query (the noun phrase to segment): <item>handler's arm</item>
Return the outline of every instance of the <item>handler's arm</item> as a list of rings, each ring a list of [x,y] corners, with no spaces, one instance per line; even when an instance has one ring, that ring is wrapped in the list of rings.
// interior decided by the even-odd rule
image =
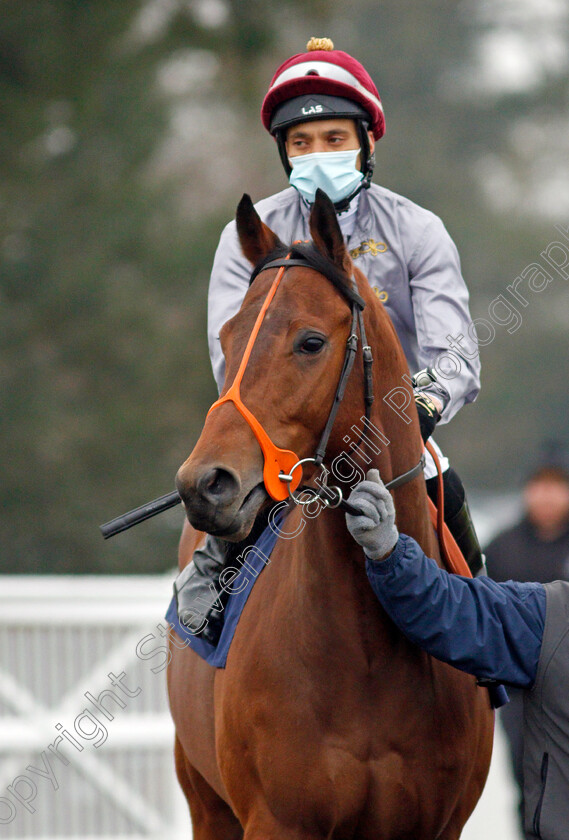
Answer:
[[[470,579],[448,574],[427,557],[412,538],[401,535],[392,553],[383,561],[366,560],[367,575],[376,595],[394,622],[409,639],[435,657],[469,673],[524,688],[532,685],[536,676],[545,620],[545,590],[541,584],[508,582],[499,584],[488,578]]]

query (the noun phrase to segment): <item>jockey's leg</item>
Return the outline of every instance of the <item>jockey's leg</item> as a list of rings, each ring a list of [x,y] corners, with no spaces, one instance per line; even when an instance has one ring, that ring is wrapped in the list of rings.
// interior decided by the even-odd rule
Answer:
[[[255,545],[258,538],[268,523],[272,506],[268,506],[258,513],[251,531],[243,541],[234,543],[207,534],[204,543],[193,551],[192,559],[177,577],[174,586],[178,616],[181,622],[191,634],[201,637],[210,644],[217,645],[223,627],[225,607],[229,599],[229,592],[220,583],[220,577],[224,568],[231,566],[234,559],[239,557],[245,548]],[[181,563],[185,562],[194,543],[185,539],[183,534],[180,549],[180,557]]]
[[[474,577],[485,574],[485,562],[474,526],[464,488],[461,479],[453,468],[448,466],[448,462],[436,446],[443,471],[444,505],[444,515],[445,521],[457,543]],[[437,486],[438,480],[432,459],[428,455],[425,472],[427,492],[432,501],[437,505]]]
[[[212,644],[217,644],[223,623],[223,612],[226,596],[219,584],[220,574],[225,566],[227,542],[207,534],[204,543],[194,551],[191,561],[179,575],[174,584],[178,615],[181,621],[193,635],[200,636]]]

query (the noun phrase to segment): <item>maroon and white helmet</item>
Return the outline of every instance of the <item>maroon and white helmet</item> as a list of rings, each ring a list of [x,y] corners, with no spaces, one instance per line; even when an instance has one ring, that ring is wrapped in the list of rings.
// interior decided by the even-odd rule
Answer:
[[[374,139],[379,140],[385,132],[385,122],[382,104],[376,87],[366,70],[357,60],[344,52],[335,49],[330,38],[311,38],[307,45],[307,52],[293,56],[282,64],[276,71],[262,105],[261,118],[264,126],[276,139],[281,160],[286,173],[290,177],[291,167],[286,148],[286,131],[290,126],[311,120],[337,118],[355,119],[361,148],[361,168],[364,178],[357,191],[370,185],[376,157],[371,153],[368,131],[372,132]],[[335,205],[338,210],[344,209],[355,194]]]
[[[266,129],[274,134],[284,127],[282,117],[283,104],[298,98],[299,109],[296,122],[313,119],[345,115],[328,110],[324,113],[316,108],[311,113],[305,97],[314,97],[315,106],[319,105],[318,96],[341,98],[346,109],[346,101],[358,107],[358,112],[366,115],[375,140],[381,139],[386,129],[382,104],[376,86],[362,64],[345,52],[334,49],[332,41],[327,38],[311,38],[307,45],[307,52],[295,55],[283,63],[276,71],[262,105],[261,118]],[[287,126],[293,124],[294,110],[289,108]]]

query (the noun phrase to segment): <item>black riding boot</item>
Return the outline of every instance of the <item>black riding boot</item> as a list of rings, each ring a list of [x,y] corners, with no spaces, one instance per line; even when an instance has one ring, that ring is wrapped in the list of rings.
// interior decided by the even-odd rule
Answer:
[[[450,519],[445,518],[446,523],[457,543],[474,577],[486,574],[485,558],[482,552],[469,509],[468,503],[465,498],[464,503],[460,510]]]
[[[223,610],[227,599],[219,584],[219,579],[226,561],[226,542],[208,534],[202,547],[195,550],[192,560],[178,576],[174,584],[174,591],[176,599],[178,616],[181,622],[192,635],[199,636],[213,645],[217,645],[223,624]]]
[[[454,469],[450,468],[443,473],[445,522],[458,545],[474,577],[486,574],[485,562],[472,520],[463,485],[458,475]],[[433,502],[437,504],[437,477],[426,480],[427,491]]]

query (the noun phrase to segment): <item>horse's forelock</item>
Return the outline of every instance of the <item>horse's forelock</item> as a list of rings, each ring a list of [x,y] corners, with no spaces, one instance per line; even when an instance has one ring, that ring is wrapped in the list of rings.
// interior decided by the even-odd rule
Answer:
[[[269,263],[275,260],[283,259],[288,255],[293,259],[299,259],[305,261],[306,265],[326,277],[332,284],[347,300],[350,304],[354,302],[361,306],[362,300],[352,286],[350,278],[337,265],[324,255],[310,242],[294,244],[290,247],[277,248],[263,258],[255,267],[250,279],[250,285]]]
[[[289,254],[291,249],[284,246],[275,249],[263,257],[255,266],[249,281],[249,285],[251,285],[258,275],[258,274],[262,272],[264,268],[268,263],[278,259],[284,258]]]
[[[292,247],[290,255],[294,258],[298,258],[305,259],[310,266],[328,279],[341,294],[347,299],[350,304],[355,302],[361,305],[362,301],[358,293],[353,289],[351,281],[347,274],[311,243],[301,243]]]

